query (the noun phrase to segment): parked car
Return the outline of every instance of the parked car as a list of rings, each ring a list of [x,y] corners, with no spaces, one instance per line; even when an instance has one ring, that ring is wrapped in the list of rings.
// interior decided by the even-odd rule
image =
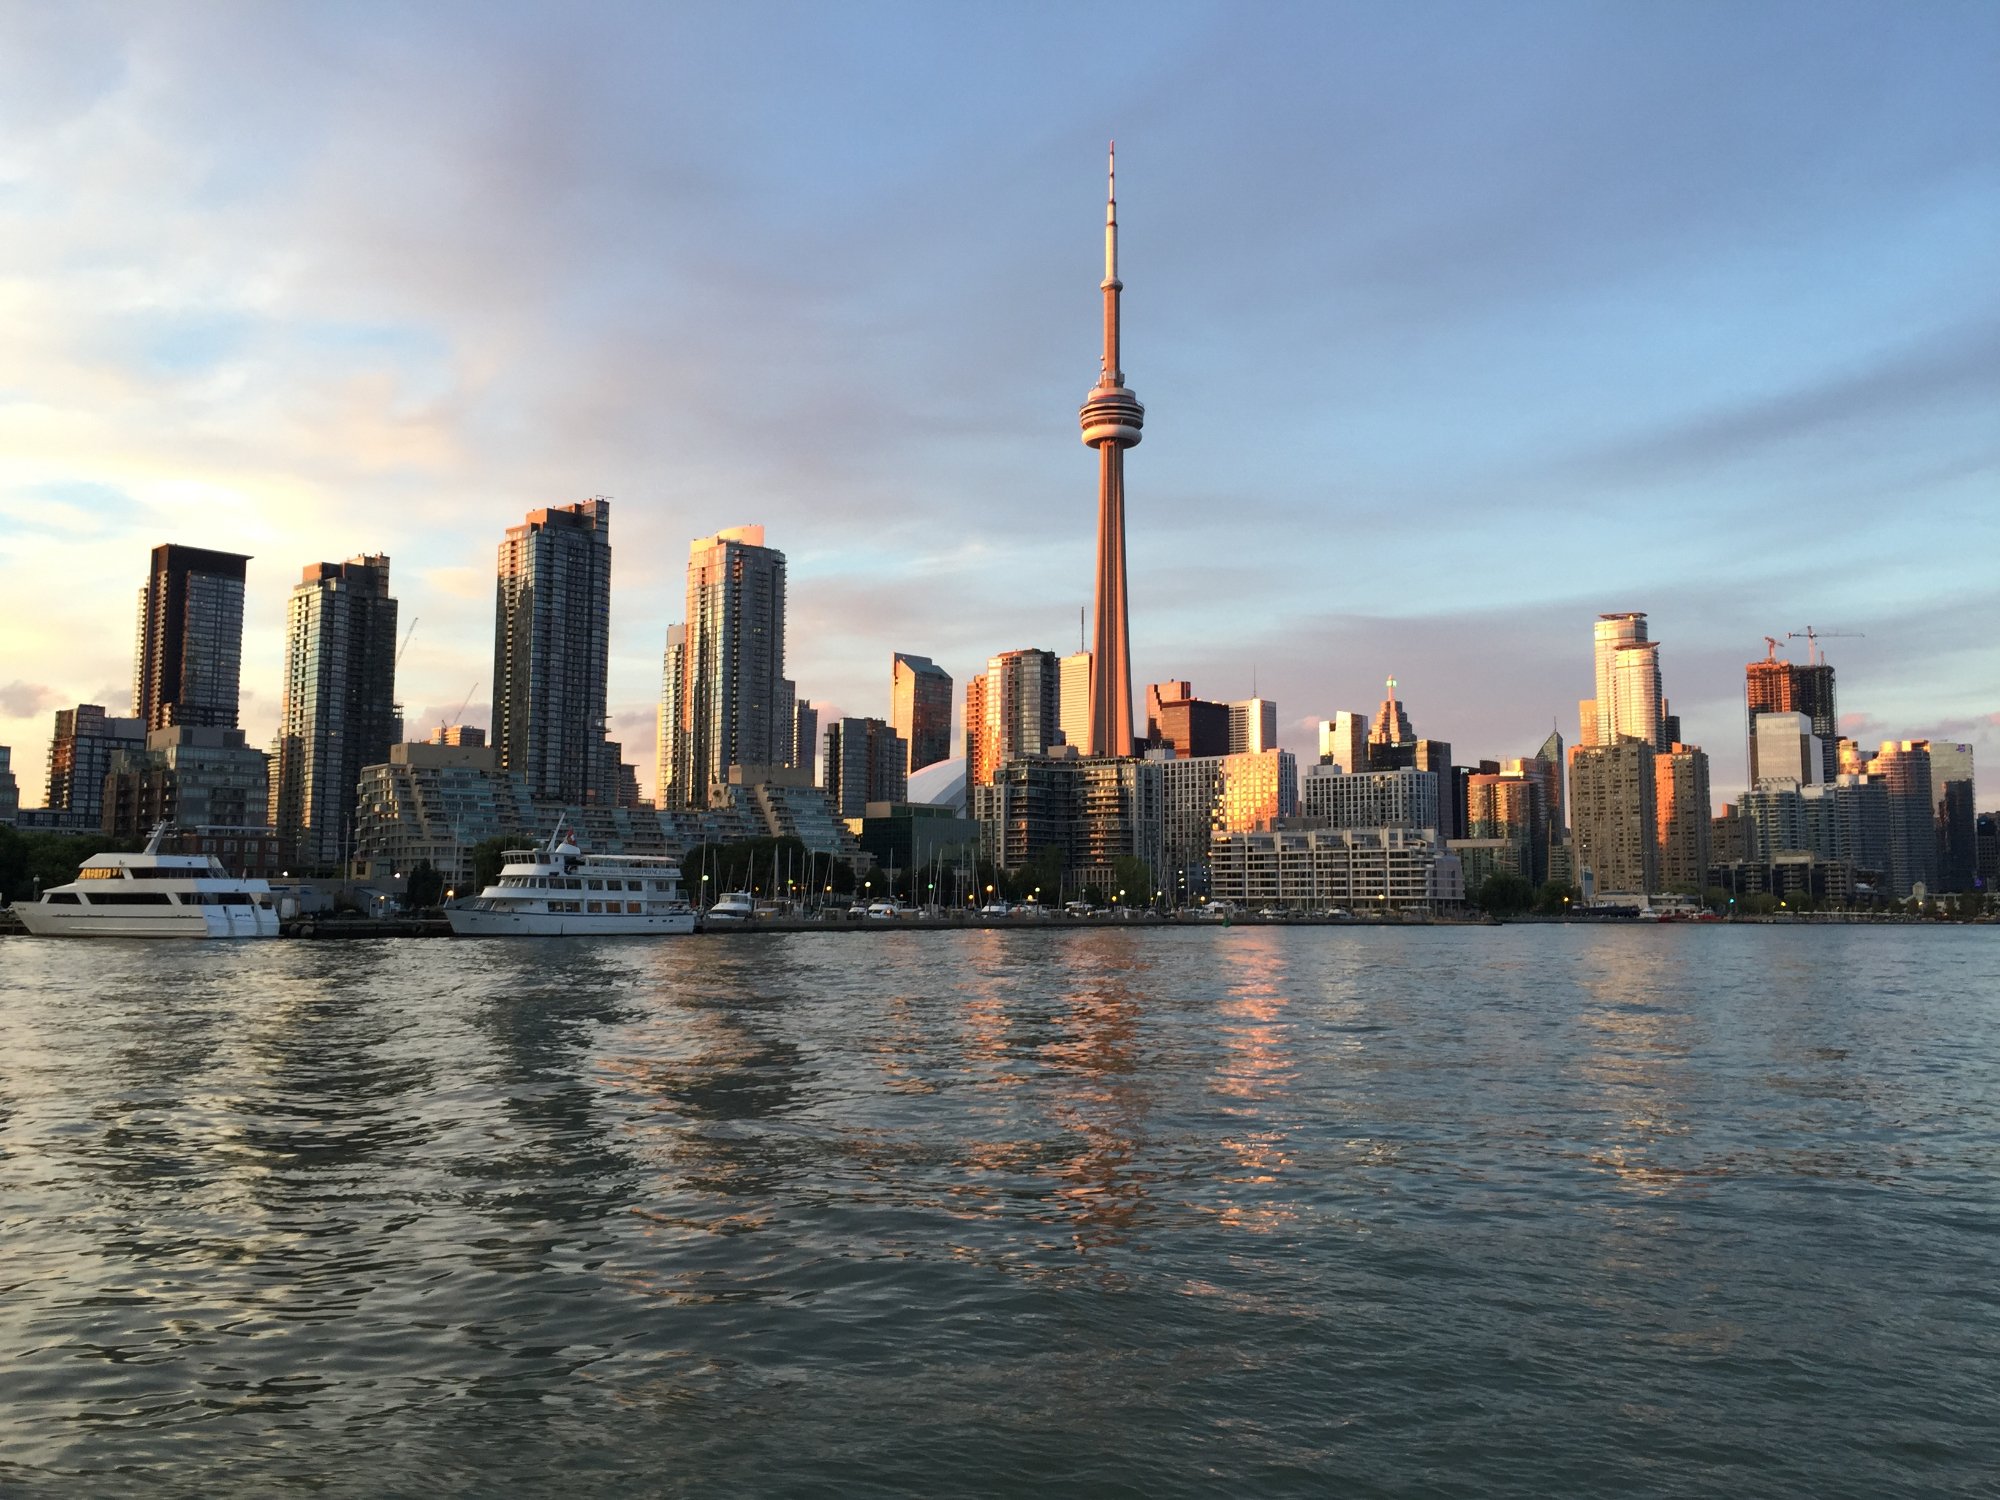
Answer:
[[[901,913],[893,902],[879,901],[866,906],[865,915],[868,920],[896,920]]]
[[[1006,902],[997,900],[989,903],[980,909],[980,915],[994,917],[1008,917],[1012,911]]]

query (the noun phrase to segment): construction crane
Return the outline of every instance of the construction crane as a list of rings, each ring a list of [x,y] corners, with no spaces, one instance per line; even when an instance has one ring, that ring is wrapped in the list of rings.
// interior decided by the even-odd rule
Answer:
[[[1787,631],[1786,640],[1805,638],[1808,642],[1808,660],[1810,665],[1824,665],[1824,658],[1818,643],[1821,639],[1836,638],[1866,638],[1863,632],[1820,631],[1808,624],[1802,631]]]
[[[419,621],[420,617],[413,617],[400,645],[396,653],[395,664],[399,666],[401,659],[409,644]]]
[[[1776,652],[1780,643],[1778,639],[1766,634],[1763,638],[1767,644],[1767,662],[1774,662],[1776,658]]]

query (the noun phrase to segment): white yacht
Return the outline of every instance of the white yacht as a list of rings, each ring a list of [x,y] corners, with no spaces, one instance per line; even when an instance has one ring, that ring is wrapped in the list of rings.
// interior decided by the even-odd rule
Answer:
[[[739,924],[753,922],[756,916],[754,898],[750,892],[725,892],[703,915],[704,924]]]
[[[66,937],[217,938],[276,938],[280,932],[280,917],[268,881],[230,876],[213,855],[160,854],[159,845],[169,825],[156,827],[143,854],[99,854],[83,863],[76,881],[43,891],[35,901],[14,903],[12,908],[33,935]]]
[[[451,904],[444,911],[454,934],[476,936],[528,935],[547,936],[675,935],[694,932],[697,916],[680,894],[680,868],[675,860],[662,856],[585,855],[560,824],[545,845],[534,849],[506,851],[500,877],[477,896]]]

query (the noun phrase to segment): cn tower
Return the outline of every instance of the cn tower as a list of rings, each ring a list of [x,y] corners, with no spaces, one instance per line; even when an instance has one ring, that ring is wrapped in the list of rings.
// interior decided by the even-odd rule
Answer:
[[[1132,696],[1128,616],[1123,453],[1140,441],[1144,410],[1133,392],[1124,386],[1120,360],[1120,281],[1118,277],[1114,141],[1109,156],[1103,292],[1103,352],[1099,379],[1080,409],[1082,441],[1099,453],[1099,496],[1094,639],[1091,672],[1090,753],[1100,756],[1125,756],[1133,753]]]

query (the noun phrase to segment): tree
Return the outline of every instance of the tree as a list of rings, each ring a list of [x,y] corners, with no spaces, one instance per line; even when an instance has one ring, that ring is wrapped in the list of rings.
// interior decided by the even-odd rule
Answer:
[[[143,841],[116,841],[96,832],[75,835],[36,830],[22,830],[0,823],[0,905],[33,899],[37,890],[73,882],[83,861],[105,852],[133,852],[144,847]]]
[[[1529,908],[1536,898],[1536,893],[1527,880],[1509,871],[1502,870],[1490,875],[1481,885],[1475,898],[1475,904],[1490,915],[1502,919],[1519,914]]]
[[[444,878],[428,859],[422,859],[408,875],[405,887],[404,906],[411,910],[428,910],[437,907],[444,890]]]
[[[1113,860],[1114,877],[1121,896],[1119,905],[1143,908],[1151,905],[1155,888],[1154,879],[1150,867],[1145,861],[1134,856],[1119,856]]]
[[[1551,881],[1540,887],[1534,894],[1534,907],[1537,912],[1546,915],[1560,915],[1570,908],[1578,893],[1570,886],[1560,881]]]
[[[533,847],[542,842],[542,836],[517,832],[479,842],[470,852],[474,892],[482,891],[497,879],[503,865],[505,851]]]

